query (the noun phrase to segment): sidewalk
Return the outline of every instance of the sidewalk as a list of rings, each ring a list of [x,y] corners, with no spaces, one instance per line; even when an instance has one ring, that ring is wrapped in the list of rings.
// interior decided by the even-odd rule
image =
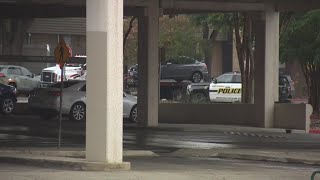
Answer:
[[[124,150],[124,158],[134,157],[138,159],[142,159],[147,157],[151,158],[156,157],[160,159],[163,158],[211,158],[234,159],[261,161],[276,162],[300,164],[320,166],[320,152],[317,150],[291,150],[257,149],[235,149],[217,148],[215,149],[182,149],[169,153],[165,153],[160,155],[152,152],[153,151],[128,150]],[[25,164],[42,167],[62,167],[66,169],[73,170],[105,171],[116,169],[129,170],[130,168],[130,163],[118,164],[108,164],[88,162],[85,159],[85,151],[82,149],[64,149],[60,150],[52,149],[43,149],[0,149],[0,162],[20,164]],[[107,166],[100,166],[105,165]]]
[[[269,180],[293,180],[310,179],[311,174],[318,169],[317,167],[292,164],[274,163],[270,163],[254,161],[232,160],[226,160],[214,158],[209,159],[197,158],[155,157],[124,157],[124,161],[131,163],[131,170],[115,170],[103,172],[89,171],[78,171],[66,169],[65,167],[55,167],[47,166],[46,168],[28,165],[16,164],[0,163],[0,174],[1,180],[28,180],[32,179],[43,180],[112,180],[196,180]]]

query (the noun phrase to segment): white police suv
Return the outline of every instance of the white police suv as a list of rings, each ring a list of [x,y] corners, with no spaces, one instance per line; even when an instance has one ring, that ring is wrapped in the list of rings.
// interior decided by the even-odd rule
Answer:
[[[241,74],[237,72],[230,72],[232,73],[227,73],[223,74],[217,78],[210,84],[209,89],[209,97],[211,102],[229,102],[227,103],[241,102],[241,89],[242,85],[241,84]]]

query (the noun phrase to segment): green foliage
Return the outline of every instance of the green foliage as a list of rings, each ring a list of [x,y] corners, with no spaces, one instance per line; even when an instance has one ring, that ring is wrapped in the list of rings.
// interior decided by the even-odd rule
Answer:
[[[231,13],[218,13],[212,14],[205,14],[195,15],[191,17],[191,21],[196,25],[198,26],[207,24],[208,25],[212,28],[223,31],[228,31],[232,30],[233,20],[233,14]]]
[[[179,16],[175,16],[174,18],[169,18],[169,16],[165,16],[160,19],[160,47],[165,47],[166,51],[166,59],[170,57],[187,56],[198,59],[200,59],[203,57],[203,53],[199,49],[199,45],[201,41],[201,33],[200,29],[193,25],[190,21],[190,16],[184,15]]]
[[[319,66],[320,64],[320,10],[315,10],[317,11],[312,11],[301,14],[295,14],[292,20],[289,24],[286,32],[284,33],[283,38],[280,43],[280,59],[282,62],[299,61],[303,63],[307,63],[312,64]]]

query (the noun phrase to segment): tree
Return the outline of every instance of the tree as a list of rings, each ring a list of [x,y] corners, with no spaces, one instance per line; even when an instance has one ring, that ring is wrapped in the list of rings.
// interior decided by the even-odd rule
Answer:
[[[138,40],[138,27],[136,19],[138,18],[134,17],[127,17],[125,18],[124,19],[124,30],[123,35],[124,33],[123,46],[124,60],[124,64],[128,65],[132,65],[137,63],[137,58],[138,44],[137,46]]]
[[[282,62],[286,62],[295,61],[300,64],[303,71],[306,82],[308,89],[309,98],[308,101],[313,107],[315,113],[319,113],[320,78],[320,31],[319,33],[320,25],[320,11],[317,10],[304,13],[294,14],[291,19],[292,19],[288,25],[287,30],[283,35],[283,37],[280,43],[280,58]]]
[[[238,58],[238,61],[241,73],[242,83],[242,103],[252,103],[253,97],[252,87],[253,83],[254,55],[253,49],[254,51],[254,34],[252,28],[252,15],[248,13],[218,13],[216,14],[209,14],[194,16],[193,20],[197,25],[201,25],[203,29],[203,39],[205,40],[204,47],[205,54],[208,65],[210,63],[212,46],[218,32],[225,31],[233,31],[236,42],[236,46]],[[207,37],[209,26],[213,29],[208,39],[208,35]]]
[[[162,52],[165,51],[165,55],[164,60],[171,57],[184,56],[188,56],[197,59],[202,59],[203,54],[198,47],[201,41],[201,37],[199,33],[200,29],[193,25],[190,21],[190,16],[184,15],[177,16],[173,16],[172,18],[168,16],[164,16],[160,18],[160,45],[159,45],[162,50]]]
[[[22,55],[23,46],[23,42],[25,38],[27,27],[29,23],[29,19],[19,19],[14,18],[10,19],[0,19],[0,28],[2,44],[2,54],[9,55]]]

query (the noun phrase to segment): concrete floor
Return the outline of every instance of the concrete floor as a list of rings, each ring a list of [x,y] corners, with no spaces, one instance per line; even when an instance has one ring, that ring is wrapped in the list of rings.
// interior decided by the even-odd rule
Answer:
[[[0,174],[1,180],[56,180],[56,179],[63,180],[139,180],[162,180],[166,179],[171,180],[226,180],[302,180],[310,180],[310,176],[313,171],[318,170],[318,168],[311,166],[277,163],[260,162],[252,161],[228,160],[215,159],[183,158],[155,157],[136,158],[132,157],[130,158],[126,158],[125,161],[130,161],[132,166],[132,171],[96,172],[72,171],[60,169],[51,169],[18,165],[0,163]]]

